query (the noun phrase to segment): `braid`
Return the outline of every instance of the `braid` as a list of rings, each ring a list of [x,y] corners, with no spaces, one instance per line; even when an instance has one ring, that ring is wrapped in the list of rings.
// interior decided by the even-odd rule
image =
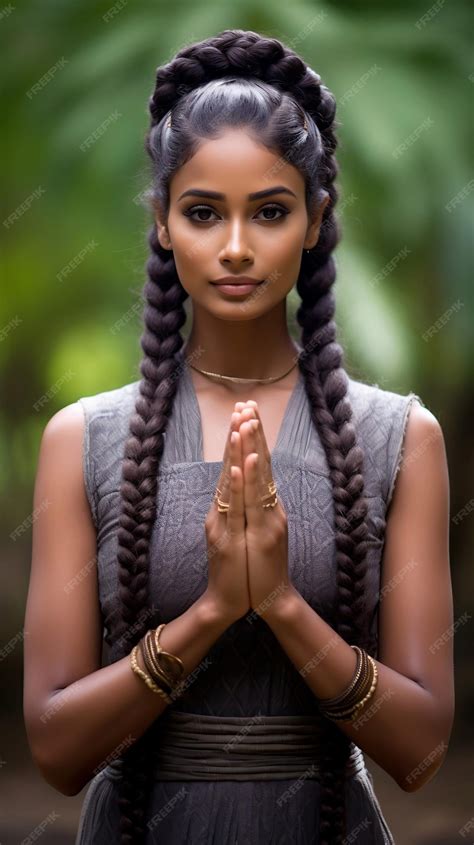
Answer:
[[[149,599],[148,580],[149,546],[156,510],[158,466],[163,451],[164,435],[172,407],[177,381],[171,377],[176,369],[175,355],[183,343],[179,330],[186,319],[183,303],[186,296],[176,274],[174,263],[158,241],[155,226],[148,235],[152,253],[146,264],[149,278],[144,287],[146,302],[144,313],[145,329],[141,339],[144,356],[140,368],[142,379],[139,386],[139,394],[130,426],[130,436],[126,443],[120,491],[122,503],[118,534],[119,590],[123,618],[117,626],[116,635],[124,640],[123,656],[147,631],[146,614]],[[121,844],[138,845],[145,841],[146,826],[144,821],[151,778],[150,727],[123,756],[123,774],[119,784],[119,805],[121,812]],[[133,639],[122,635],[133,625]]]
[[[296,286],[302,300],[296,316],[302,328],[302,344],[304,349],[299,362],[310,404],[312,418],[325,450],[333,492],[337,575],[337,590],[333,626],[339,635],[350,644],[357,644],[373,653],[373,645],[367,642],[368,635],[364,599],[364,585],[367,568],[366,557],[368,530],[365,520],[368,504],[363,494],[363,450],[356,444],[355,429],[351,422],[352,410],[347,396],[348,380],[343,365],[343,350],[336,341],[335,302],[331,289],[336,277],[335,262],[331,253],[341,236],[333,210],[338,197],[334,182],[338,169],[333,154],[337,144],[331,123],[335,108],[333,97],[322,94],[319,114],[324,115],[321,131],[325,152],[322,162],[323,185],[331,200],[325,208],[318,243],[309,256]],[[326,720],[322,769],[320,815],[320,845],[340,845],[345,835],[344,790],[344,770],[350,751],[350,740],[330,720]]]
[[[325,190],[331,199],[324,211],[318,243],[309,255],[303,254],[297,289],[302,301],[297,314],[304,350],[299,360],[312,417],[326,453],[333,491],[338,595],[333,626],[347,642],[364,646],[367,639],[364,594],[367,502],[363,495],[362,450],[356,445],[351,406],[347,398],[348,379],[342,364],[342,348],[335,342],[334,299],[331,289],[336,273],[332,252],[340,238],[333,210],[337,200],[334,121],[335,100],[318,75],[295,53],[275,38],[268,38],[251,31],[225,30],[218,35],[182,48],[171,62],[157,69],[155,89],[148,102],[151,119],[144,146],[152,162],[151,210],[168,212],[170,180],[179,167],[191,157],[200,138],[213,137],[220,126],[251,125],[270,149],[276,149],[304,174],[308,210]],[[160,246],[154,225],[149,235],[151,255],[147,263],[148,280],[145,284],[144,332],[141,339],[144,356],[140,366],[142,377],[123,457],[118,552],[121,615],[113,635],[121,641],[120,651],[124,656],[145,633],[149,592],[148,572],[150,539],[156,514],[157,478],[166,429],[177,390],[177,354],[184,342],[180,330],[186,319],[184,305],[187,295],[177,275],[173,254]],[[151,726],[123,756],[123,775],[120,782],[121,845],[143,845],[146,834],[146,816],[151,780]],[[327,719],[320,807],[320,845],[340,845],[345,830],[344,771],[350,748],[349,739]],[[241,99],[232,97],[223,82],[236,81]],[[163,118],[172,110],[171,127]],[[134,625],[133,642],[126,632]]]
[[[314,117],[320,129],[326,129],[327,117],[319,112],[320,98],[320,76],[307,66],[300,57],[275,38],[266,38],[252,31],[226,30],[216,36],[183,48],[169,64],[157,69],[155,90],[149,101],[149,108],[155,124],[159,123],[180,97],[211,80],[228,75],[257,78],[281,90],[286,91]]]

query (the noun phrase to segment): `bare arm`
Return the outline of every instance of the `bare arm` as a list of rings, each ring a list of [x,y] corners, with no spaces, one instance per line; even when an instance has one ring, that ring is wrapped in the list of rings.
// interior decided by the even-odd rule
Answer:
[[[24,664],[24,718],[32,756],[46,781],[64,795],[76,795],[106,760],[138,739],[168,705],[132,671],[128,656],[101,669],[102,637],[96,563],[96,534],[84,486],[82,463],[84,420],[82,407],[76,402],[57,412],[48,423],[42,436],[34,494],[34,507],[40,515],[33,525],[32,563],[25,619]],[[160,639],[163,648],[180,657],[185,665],[184,679],[194,670],[231,622],[220,614],[205,592],[185,613],[168,623]]]
[[[371,699],[365,704],[354,722],[336,722],[346,735],[391,775],[404,791],[415,791],[434,776],[446,755],[454,714],[453,645],[451,634],[453,615],[448,543],[449,511],[449,481],[442,429],[430,411],[415,403],[411,409],[406,431],[404,456],[387,518],[379,614],[379,651],[377,687]],[[328,698],[339,695],[350,683],[356,664],[355,652],[310,606],[293,588],[289,594],[274,602],[264,617],[282,646],[317,698]]]

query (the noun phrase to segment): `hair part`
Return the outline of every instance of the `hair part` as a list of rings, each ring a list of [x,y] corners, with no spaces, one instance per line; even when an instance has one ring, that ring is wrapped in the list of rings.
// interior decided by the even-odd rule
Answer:
[[[335,98],[303,60],[276,38],[268,38],[254,32],[234,29],[182,48],[171,62],[157,69],[155,90],[149,100],[151,120],[144,144],[151,161],[152,186],[148,196],[151,208],[169,214],[169,184],[174,173],[195,154],[200,144],[230,127],[246,129],[257,141],[297,168],[304,178],[306,207],[310,216],[326,192],[330,200],[324,209],[318,242],[312,250],[303,253],[296,289],[302,300],[297,312],[303,349],[298,362],[309,401],[311,416],[325,451],[333,493],[335,550],[337,569],[337,598],[330,623],[341,637],[375,655],[376,643],[370,642],[365,599],[366,553],[368,545],[367,500],[364,495],[363,452],[356,442],[342,349],[336,340],[334,285],[336,270],[332,253],[341,236],[334,210],[338,197],[334,183],[338,170],[334,154],[336,147]],[[172,252],[161,247],[154,224],[148,236],[151,253],[146,266],[148,278],[144,286],[141,381],[123,457],[118,543],[121,614],[112,637],[122,637],[121,657],[146,633],[149,602],[149,554],[158,490],[157,476],[164,445],[164,437],[177,389],[177,354],[185,342],[180,331],[186,320],[185,301],[188,295],[179,281]],[[325,719],[325,742],[322,763],[319,839],[320,845],[341,845],[345,832],[344,770],[350,751],[350,739],[332,722]],[[152,726],[123,754],[123,775],[120,783],[121,845],[145,842],[147,810],[151,786],[150,753]],[[134,638],[122,636],[134,624]]]

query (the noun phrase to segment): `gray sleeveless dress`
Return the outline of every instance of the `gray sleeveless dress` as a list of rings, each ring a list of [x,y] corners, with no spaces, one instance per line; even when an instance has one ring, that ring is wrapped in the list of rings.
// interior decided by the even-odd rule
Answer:
[[[147,843],[182,845],[314,845],[318,840],[320,784],[317,757],[318,718],[315,698],[303,676],[297,671],[267,624],[258,616],[238,620],[217,640],[181,697],[176,698],[156,721],[156,761],[148,816]],[[186,611],[204,591],[207,584],[207,549],[204,524],[220,473],[222,462],[203,462],[201,414],[188,365],[182,362],[182,368],[160,465],[156,520],[151,541],[149,628],[171,620]],[[312,421],[301,374],[288,402],[272,457],[273,474],[288,520],[289,573],[293,584],[314,610],[329,619],[336,595],[332,492],[325,453]],[[85,415],[84,474],[87,493],[97,532],[98,583],[107,663],[112,663],[121,656],[109,635],[119,611],[116,553],[121,460],[139,381],[79,399]],[[359,441],[365,452],[365,492],[368,498],[370,536],[367,603],[371,628],[377,638],[378,606],[385,520],[403,450],[403,439],[410,407],[417,394],[402,395],[349,378],[349,395]],[[345,780],[347,831],[359,845],[394,843],[376,796],[362,751],[353,744]],[[88,784],[75,845],[108,845],[119,842],[118,784],[121,759],[113,759]],[[222,751],[222,738],[238,762],[230,764]]]

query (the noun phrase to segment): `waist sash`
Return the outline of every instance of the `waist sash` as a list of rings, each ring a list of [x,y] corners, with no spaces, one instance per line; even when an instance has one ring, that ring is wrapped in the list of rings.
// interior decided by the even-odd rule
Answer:
[[[323,724],[319,716],[279,716],[257,715],[249,717],[212,716],[169,710],[159,717],[153,728],[153,773],[156,780],[175,781],[210,780],[277,780],[303,777],[320,780],[322,769],[321,753],[322,749]],[[349,757],[345,769],[345,777],[351,777],[365,768],[365,760],[361,749],[351,742]],[[107,774],[120,778],[122,762],[119,758],[107,766]]]

